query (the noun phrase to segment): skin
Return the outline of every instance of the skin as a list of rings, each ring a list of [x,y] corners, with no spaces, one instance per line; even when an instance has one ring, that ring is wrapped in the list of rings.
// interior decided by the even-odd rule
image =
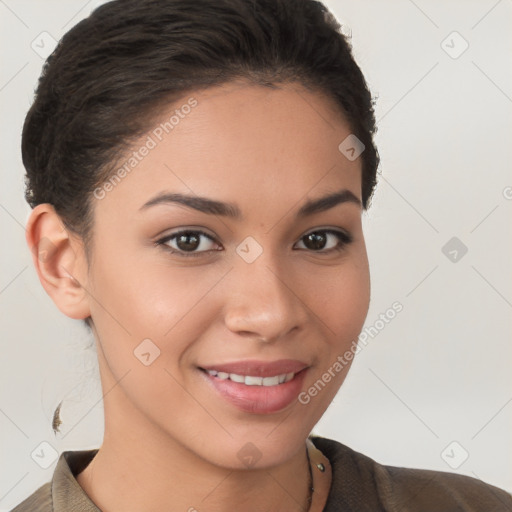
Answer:
[[[257,414],[241,411],[207,386],[198,366],[248,359],[297,359],[309,365],[302,391],[307,390],[347,350],[360,332],[368,311],[370,296],[369,270],[359,205],[350,201],[299,220],[294,215],[306,201],[347,189],[361,201],[361,158],[349,162],[337,147],[352,132],[330,98],[292,83],[274,89],[234,82],[189,95],[197,99],[198,104],[103,200],[94,199],[94,225],[91,261],[87,263],[81,239],[67,230],[50,204],[35,207],[27,224],[27,242],[32,248],[51,241],[52,254],[33,259],[42,284],[59,309],[72,319],[92,317],[104,398],[105,438],[96,457],[78,477],[78,482],[102,511],[182,511],[191,509],[214,511],[250,510],[286,511],[306,509],[309,473],[306,455],[306,438],[335,396],[346,375],[348,365],[306,405],[296,401],[277,413]],[[200,212],[179,204],[161,204],[139,211],[143,204],[163,191],[201,196],[238,205],[244,217],[238,220]],[[185,227],[204,230],[215,239],[201,238],[200,257],[187,257],[169,253],[154,242]],[[328,228],[347,231],[354,240],[339,251],[312,250],[304,235]],[[248,235],[254,238],[264,251],[253,263],[247,263],[235,250]],[[137,346],[148,337],[162,351],[148,367],[133,355]],[[236,453],[250,441],[262,457],[248,469]],[[335,236],[328,234],[326,249],[340,244]],[[162,110],[162,120],[168,119],[177,105]],[[314,509],[321,510],[324,501],[315,499]],[[314,484],[326,494],[330,485]],[[167,245],[177,250],[181,247],[174,240]],[[147,135],[133,147],[140,147]]]

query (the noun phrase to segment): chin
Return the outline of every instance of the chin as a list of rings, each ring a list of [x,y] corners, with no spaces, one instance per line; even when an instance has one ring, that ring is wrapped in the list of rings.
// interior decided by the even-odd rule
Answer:
[[[182,442],[200,458],[210,463],[227,470],[260,469],[269,469],[281,465],[294,456],[304,447],[307,438],[318,419],[306,421],[305,412],[299,409],[288,416],[284,415],[274,422],[261,423],[246,421],[243,426],[225,423],[226,429],[231,435],[217,430],[216,435],[202,435],[200,439],[196,438]],[[298,407],[305,407],[298,404]]]

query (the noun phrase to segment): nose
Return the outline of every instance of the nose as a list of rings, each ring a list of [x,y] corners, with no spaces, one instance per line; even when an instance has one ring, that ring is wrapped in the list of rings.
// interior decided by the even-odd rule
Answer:
[[[249,339],[258,339],[271,342],[290,336],[292,331],[299,332],[303,330],[308,318],[308,309],[302,298],[303,292],[298,285],[301,276],[293,276],[290,267],[284,272],[278,263],[270,256],[265,256],[265,251],[257,260],[251,263],[247,263],[241,259],[235,262],[235,266],[230,273],[224,313],[226,327],[231,331]]]

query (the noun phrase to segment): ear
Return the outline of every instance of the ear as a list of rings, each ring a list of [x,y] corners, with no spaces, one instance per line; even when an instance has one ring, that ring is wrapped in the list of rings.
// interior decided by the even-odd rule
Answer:
[[[35,207],[30,214],[26,229],[26,241],[32,252],[33,262],[41,284],[61,312],[70,318],[79,319],[84,319],[90,316],[88,295],[85,288],[87,281],[87,263],[82,241],[77,237],[69,234],[59,216],[55,211],[52,205],[45,203]]]

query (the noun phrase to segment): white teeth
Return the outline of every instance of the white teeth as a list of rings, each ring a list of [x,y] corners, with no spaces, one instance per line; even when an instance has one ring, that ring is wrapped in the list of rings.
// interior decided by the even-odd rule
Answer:
[[[267,377],[263,378],[263,386],[274,386],[279,384],[279,376],[275,376],[273,377]]]
[[[249,376],[245,376],[245,385],[250,385],[248,386],[256,385],[261,386],[263,382],[263,378],[261,377]]]
[[[229,379],[234,382],[241,383],[250,386],[266,386],[268,387],[277,385],[288,382],[294,378],[295,374],[294,372],[268,377],[246,376],[233,373],[219,372],[215,370],[207,370],[208,374],[223,380]]]

